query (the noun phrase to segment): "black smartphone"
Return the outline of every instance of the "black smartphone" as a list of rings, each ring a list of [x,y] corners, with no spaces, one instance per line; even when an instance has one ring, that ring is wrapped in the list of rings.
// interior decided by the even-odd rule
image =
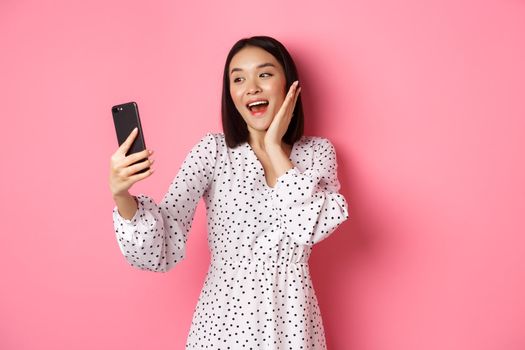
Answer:
[[[124,142],[136,126],[138,128],[138,132],[133,143],[127,152],[126,156],[146,149],[145,140],[143,134],[137,103],[133,101],[113,106],[112,111],[113,119],[116,131],[118,143],[119,147]],[[136,174],[145,172],[150,169],[150,167],[138,171]],[[134,163],[135,164],[144,161],[147,157]]]

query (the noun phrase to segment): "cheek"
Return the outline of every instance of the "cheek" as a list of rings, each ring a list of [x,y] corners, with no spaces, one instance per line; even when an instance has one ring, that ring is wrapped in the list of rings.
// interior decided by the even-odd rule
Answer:
[[[276,98],[277,100],[281,102],[284,101],[286,95],[285,86],[286,82],[283,80],[280,81],[275,83],[272,87],[272,93]]]
[[[280,107],[284,101],[286,94],[284,90],[284,86],[280,87],[277,87],[274,92],[274,95],[277,103],[277,107]]]

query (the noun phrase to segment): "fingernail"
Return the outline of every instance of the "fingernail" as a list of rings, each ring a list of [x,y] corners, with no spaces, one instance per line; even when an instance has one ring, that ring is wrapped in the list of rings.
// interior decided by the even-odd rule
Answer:
[[[138,128],[136,126],[133,130],[134,133]]]
[[[149,153],[150,155],[153,154],[153,150],[149,150]]]

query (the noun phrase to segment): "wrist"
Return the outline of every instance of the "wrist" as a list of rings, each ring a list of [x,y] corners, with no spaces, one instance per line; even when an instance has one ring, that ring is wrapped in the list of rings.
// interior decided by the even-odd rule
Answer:
[[[112,196],[114,200],[126,199],[131,198],[135,198],[130,193],[126,191],[127,192],[121,193],[113,194],[113,196]]]
[[[270,144],[265,144],[265,148],[267,152],[267,153],[272,152],[283,151],[281,144],[273,143],[268,143]]]

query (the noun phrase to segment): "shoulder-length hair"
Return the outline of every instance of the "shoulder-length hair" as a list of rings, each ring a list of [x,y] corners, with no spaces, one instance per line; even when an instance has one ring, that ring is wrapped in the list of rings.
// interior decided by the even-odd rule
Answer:
[[[295,80],[299,80],[298,73],[294,62],[290,54],[281,42],[269,36],[253,36],[248,38],[243,38],[236,42],[230,50],[225,63],[223,77],[222,105],[221,109],[223,130],[227,147],[234,148],[244,142],[248,142],[249,132],[246,123],[237,109],[231,97],[230,91],[229,66],[232,59],[241,49],[247,46],[255,46],[263,49],[273,55],[282,66],[286,77],[285,94],[287,93],[291,85]],[[292,118],[288,128],[283,137],[283,141],[291,145],[302,137],[304,130],[304,119],[302,103],[300,94],[297,99]]]

